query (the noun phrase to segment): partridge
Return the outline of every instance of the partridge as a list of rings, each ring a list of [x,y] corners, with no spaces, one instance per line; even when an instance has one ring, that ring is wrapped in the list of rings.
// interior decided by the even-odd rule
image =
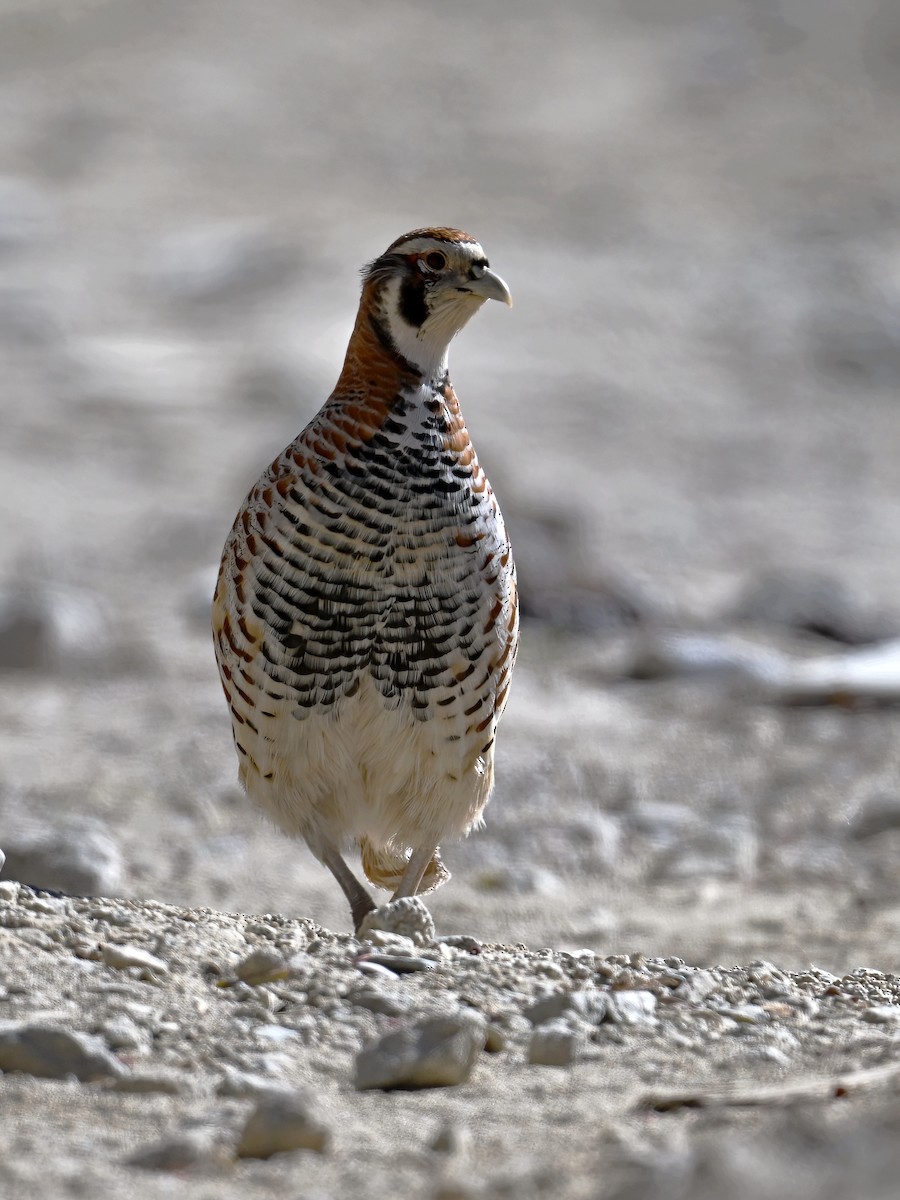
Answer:
[[[365,268],[358,314],[337,386],[313,420],[264,472],[245,501],[226,540],[212,608],[215,649],[245,790],[286,833],[301,837],[341,885],[357,929],[375,902],[342,857],[348,846],[357,845],[366,877],[398,898],[428,892],[449,878],[438,849],[444,840],[463,836],[478,824],[493,787],[495,734],[508,694],[519,639],[515,569],[499,506],[476,456],[448,374],[448,344],[488,298],[511,304],[509,291],[474,238],[454,228],[429,228],[405,234]]]

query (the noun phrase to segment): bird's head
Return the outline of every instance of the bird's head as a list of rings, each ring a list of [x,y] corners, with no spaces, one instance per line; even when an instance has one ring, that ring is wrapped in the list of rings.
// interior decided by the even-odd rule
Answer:
[[[487,299],[497,299],[511,306],[512,300],[505,282],[491,270],[481,245],[476,240],[460,230],[445,228],[418,229],[399,238],[379,257],[363,269],[363,304],[381,327],[395,349],[426,377],[433,377],[445,369],[449,343]]]

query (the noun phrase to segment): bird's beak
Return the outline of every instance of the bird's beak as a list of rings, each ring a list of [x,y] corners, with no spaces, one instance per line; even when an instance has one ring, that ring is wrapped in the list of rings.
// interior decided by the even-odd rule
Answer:
[[[463,289],[483,299],[491,299],[501,301],[511,308],[513,303],[508,287],[501,277],[486,267],[480,277],[473,279],[468,279]]]

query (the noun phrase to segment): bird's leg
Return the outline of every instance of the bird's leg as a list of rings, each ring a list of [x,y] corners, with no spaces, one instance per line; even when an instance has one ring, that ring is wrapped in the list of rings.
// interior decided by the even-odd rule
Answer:
[[[416,895],[426,870],[435,852],[435,848],[426,847],[414,850],[409,859],[400,883],[393,896],[393,900]]]
[[[352,872],[335,846],[328,844],[322,848],[321,859],[332,873],[343,891],[351,907],[351,914],[355,930],[359,929],[365,916],[375,909],[376,905],[367,891]]]

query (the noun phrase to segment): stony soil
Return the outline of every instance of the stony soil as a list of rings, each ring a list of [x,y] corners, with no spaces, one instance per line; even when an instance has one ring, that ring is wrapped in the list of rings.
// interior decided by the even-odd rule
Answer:
[[[0,903],[0,1190],[22,1198],[68,1196],[585,1196],[637,1200],[895,1195],[900,966],[898,663],[900,572],[898,161],[900,18],[888,0],[477,4],[329,3],[158,0],[12,0],[0,7],[0,846],[7,853]],[[498,786],[485,829],[445,854],[455,878],[428,901],[436,929],[353,940],[338,889],[306,852],[265,826],[241,797],[207,629],[208,602],[221,543],[246,486],[328,395],[354,313],[357,267],[405,229],[436,221],[471,228],[513,290],[515,309],[483,312],[454,349],[453,380],[513,534],[526,617],[522,658],[499,742]],[[359,1090],[374,1045],[378,1067],[443,1087]]]
[[[301,1186],[308,1195],[558,1196],[715,1195],[735,1166],[712,1133],[734,1145],[723,1115],[793,1102],[815,1110],[822,1152],[842,1095],[893,1087],[900,1065],[894,1060],[900,1025],[900,978],[863,968],[839,978],[818,968],[792,974],[762,960],[745,967],[696,968],[679,959],[482,944],[470,936],[436,939],[418,923],[404,933],[371,931],[363,941],[280,915],[250,916],[146,902],[75,899],[49,895],[11,882],[0,885],[0,916],[5,938],[4,1022],[0,1030],[5,1105],[3,1178],[12,1195],[167,1195],[172,1172],[186,1195],[214,1195],[231,1186],[261,1197]],[[271,1108],[292,1100],[295,1141],[282,1148]],[[397,1040],[438,1023],[439,1037],[398,1059]],[[247,1148],[246,1125],[256,1112],[255,1141]],[[53,1154],[42,1152],[48,1126],[53,1129]],[[759,1172],[759,1148],[742,1150]]]

